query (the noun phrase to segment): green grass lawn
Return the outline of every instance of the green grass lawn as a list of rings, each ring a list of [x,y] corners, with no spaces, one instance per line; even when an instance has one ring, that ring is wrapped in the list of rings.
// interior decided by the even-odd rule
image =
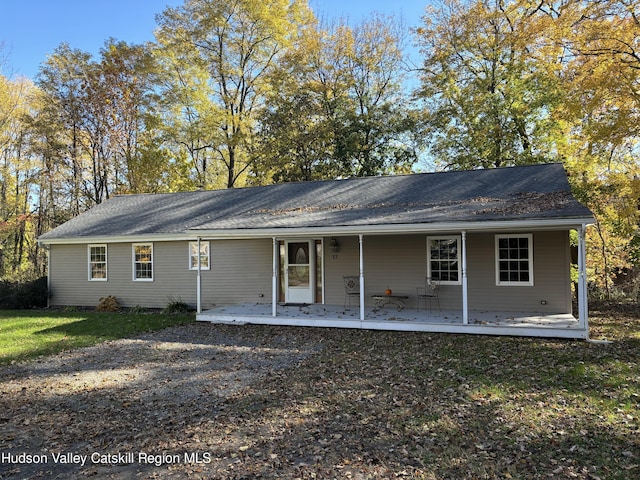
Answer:
[[[171,326],[194,321],[193,315],[170,315],[142,313],[117,313],[42,311],[23,310],[21,311],[0,311],[0,365],[56,353],[61,351],[95,344],[102,341],[128,337],[142,332],[156,330]]]

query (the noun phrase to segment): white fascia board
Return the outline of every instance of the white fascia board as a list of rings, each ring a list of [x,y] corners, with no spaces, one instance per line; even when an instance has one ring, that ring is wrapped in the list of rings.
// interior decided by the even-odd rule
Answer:
[[[106,235],[100,236],[92,236],[70,237],[50,239],[38,239],[38,243],[44,245],[69,244],[109,243],[132,243],[174,241],[191,241],[202,235],[186,233],[181,233],[177,234],[157,234],[129,235],[125,236],[119,235],[110,236]]]
[[[369,235],[417,234],[426,233],[445,233],[465,231],[470,232],[476,231],[507,232],[519,230],[536,231],[534,230],[575,229],[594,223],[592,216],[583,218],[535,220],[520,220],[477,222],[426,223],[422,224],[397,224],[350,226],[309,227],[257,229],[239,229],[205,230],[192,229],[181,233],[169,234],[156,234],[73,237],[37,240],[41,245],[104,243],[116,243],[178,241],[194,241],[199,237],[205,239],[232,239],[312,237],[330,236]]]
[[[533,231],[538,230],[562,230],[576,229],[594,222],[594,218],[586,218],[514,221],[470,222],[461,222],[422,224],[401,224],[350,226],[312,227],[260,229],[198,230],[194,229],[189,231],[192,235],[210,239],[232,239],[302,237],[319,236],[343,236],[364,234],[387,235],[421,233],[443,233],[467,231],[476,231],[507,232],[519,230]]]

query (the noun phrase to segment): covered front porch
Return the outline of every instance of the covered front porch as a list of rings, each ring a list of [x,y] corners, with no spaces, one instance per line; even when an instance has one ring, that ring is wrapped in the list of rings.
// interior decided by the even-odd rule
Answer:
[[[400,311],[391,306],[375,311],[373,307],[365,307],[364,319],[360,319],[360,312],[357,306],[347,308],[337,305],[311,304],[277,304],[277,314],[274,317],[271,304],[260,303],[221,306],[206,310],[197,315],[197,320],[228,324],[250,324],[342,328],[451,333],[585,339],[588,337],[586,328],[571,314],[548,314],[525,312],[469,311],[466,324],[461,311],[417,309],[409,305]]]
[[[236,270],[243,272],[247,281],[242,284],[229,282],[235,286],[236,301],[222,290],[209,291],[204,300],[198,271],[198,320],[225,323],[300,326],[475,334],[588,339],[588,329],[584,252],[584,226],[578,228],[578,314],[573,316],[569,266],[570,262],[569,234],[565,226],[545,224],[541,226],[526,225],[527,229],[489,230],[485,224],[473,231],[416,231],[346,235],[290,236],[270,237],[271,248],[267,251],[267,239],[253,240],[250,246],[261,251],[261,263],[251,262]],[[439,285],[437,301],[418,309],[419,286],[435,274]],[[249,249],[229,242],[229,250],[224,250],[224,258],[212,261],[221,273],[227,271],[225,261],[242,259],[238,252],[245,252]],[[252,300],[248,293],[254,278],[261,280]],[[356,279],[353,293],[347,291],[346,279]],[[267,265],[271,271],[271,286],[267,282]],[[386,295],[399,300],[385,303]],[[268,264],[265,257],[268,251],[271,257]],[[502,254],[508,255],[508,261],[502,261]]]

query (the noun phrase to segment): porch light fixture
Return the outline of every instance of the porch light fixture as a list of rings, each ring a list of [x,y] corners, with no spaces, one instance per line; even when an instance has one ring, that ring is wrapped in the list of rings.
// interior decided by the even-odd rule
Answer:
[[[337,253],[338,252],[340,247],[335,237],[332,237],[330,241],[330,248],[333,253]]]

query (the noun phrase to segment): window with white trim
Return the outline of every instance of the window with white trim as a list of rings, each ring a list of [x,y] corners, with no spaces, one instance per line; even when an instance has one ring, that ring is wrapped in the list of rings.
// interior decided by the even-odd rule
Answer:
[[[210,270],[210,241],[200,241],[200,270]],[[198,270],[198,242],[189,242],[189,270]]]
[[[139,243],[137,244],[133,244],[133,281],[153,281],[153,243]]]
[[[427,238],[427,276],[433,280],[445,285],[461,285],[461,267],[460,254],[461,236],[436,236]]]
[[[501,235],[495,235],[496,263],[496,284],[500,286],[531,286],[534,284],[533,271],[533,243],[531,234],[509,235]]]
[[[107,281],[107,244],[90,244],[88,247],[88,276],[90,281]]]

